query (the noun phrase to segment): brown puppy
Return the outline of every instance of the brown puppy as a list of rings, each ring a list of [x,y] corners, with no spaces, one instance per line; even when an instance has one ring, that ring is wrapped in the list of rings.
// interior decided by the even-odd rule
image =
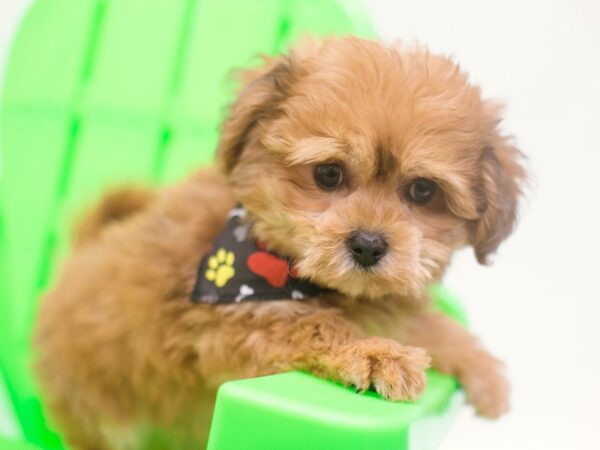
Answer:
[[[43,300],[36,336],[39,359],[36,369],[51,411],[73,449],[122,449],[139,447],[152,427],[170,430],[173,447],[197,445],[208,427],[215,389],[225,380],[302,369],[364,389],[372,386],[388,400],[414,400],[425,387],[424,369],[431,363],[437,370],[457,376],[480,414],[496,418],[508,409],[508,386],[498,361],[479,346],[475,337],[429,306],[426,287],[441,278],[454,250],[472,244],[481,263],[511,232],[525,175],[520,153],[499,130],[499,106],[481,99],[480,93],[450,60],[418,48],[406,50],[352,37],[307,43],[288,56],[268,60],[264,67],[246,73],[245,85],[224,126],[218,150],[219,173],[211,169],[199,173],[181,185],[158,192],[135,189],[113,192],[86,218],[76,237],[76,245],[57,283]],[[253,235],[278,254],[291,258],[299,275],[334,291],[316,298],[213,305],[189,301],[199,262],[238,201],[246,207]]]

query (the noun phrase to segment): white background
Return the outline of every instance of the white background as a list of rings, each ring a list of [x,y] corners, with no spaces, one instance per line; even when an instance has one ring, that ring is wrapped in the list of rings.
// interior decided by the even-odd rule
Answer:
[[[373,1],[367,2],[383,39],[419,40],[435,51],[454,55],[488,96],[500,98],[508,104],[505,129],[516,136],[518,144],[529,157],[534,184],[516,233],[502,248],[492,268],[479,267],[469,251],[457,256],[446,282],[463,300],[476,330],[486,345],[506,361],[513,386],[513,412],[498,422],[482,421],[466,409],[447,437],[442,450],[545,449],[600,449],[600,263],[600,200],[600,1],[449,0]],[[28,0],[0,0],[0,61],[4,60],[10,37]]]

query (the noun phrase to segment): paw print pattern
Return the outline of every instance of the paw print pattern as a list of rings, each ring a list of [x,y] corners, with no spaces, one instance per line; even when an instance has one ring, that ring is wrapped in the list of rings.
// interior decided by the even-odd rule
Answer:
[[[243,207],[239,206],[230,212],[228,221],[209,248],[203,250],[203,255],[198,268],[196,281],[190,298],[194,303],[217,304],[244,303],[250,301],[302,300],[332,291],[300,277],[289,259],[271,252],[265,244],[256,240],[251,232],[252,224],[243,219],[248,215]]]
[[[233,252],[225,250],[224,248],[219,248],[215,255],[210,256],[208,260],[208,267],[205,273],[205,276],[207,280],[214,282],[215,286],[219,288],[225,286],[230,279],[235,275],[235,270],[233,266],[235,260],[235,256]]]

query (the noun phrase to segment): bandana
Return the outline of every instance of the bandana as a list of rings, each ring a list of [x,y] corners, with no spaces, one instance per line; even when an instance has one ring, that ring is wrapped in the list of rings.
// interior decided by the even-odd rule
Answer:
[[[196,282],[190,299],[194,302],[217,304],[226,304],[247,301],[285,300],[292,299],[299,300],[331,291],[330,290],[296,277],[289,261],[266,250],[265,245],[251,238],[250,225],[241,221],[246,215],[246,210],[240,206],[229,212],[229,220],[220,234],[214,242],[209,253],[204,256],[199,266]]]

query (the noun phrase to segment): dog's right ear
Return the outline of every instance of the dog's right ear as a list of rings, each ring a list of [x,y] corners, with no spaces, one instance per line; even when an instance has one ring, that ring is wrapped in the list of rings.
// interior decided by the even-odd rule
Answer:
[[[241,77],[244,87],[231,109],[228,117],[222,125],[221,135],[217,150],[217,162],[222,172],[227,175],[232,171],[246,147],[252,140],[256,130],[261,123],[274,117],[279,113],[280,107],[294,80],[294,69],[291,57],[280,57],[265,60],[265,64],[260,68],[242,72]]]

